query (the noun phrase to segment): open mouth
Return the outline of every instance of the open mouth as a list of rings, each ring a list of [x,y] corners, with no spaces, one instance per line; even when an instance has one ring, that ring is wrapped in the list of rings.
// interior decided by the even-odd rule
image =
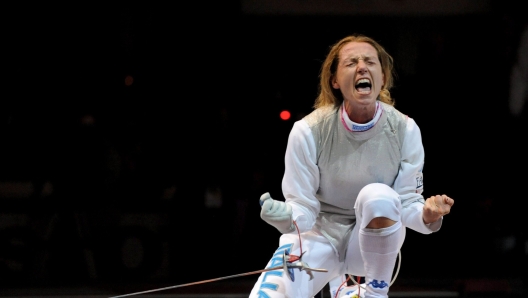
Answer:
[[[371,89],[371,81],[368,79],[365,78],[358,80],[355,85],[355,88],[359,93],[366,94],[370,93]]]

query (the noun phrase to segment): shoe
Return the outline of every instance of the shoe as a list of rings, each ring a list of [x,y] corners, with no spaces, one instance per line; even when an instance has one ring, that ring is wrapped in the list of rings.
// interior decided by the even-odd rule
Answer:
[[[338,298],[364,298],[365,294],[366,288],[364,283],[361,283],[359,289],[357,285],[349,286],[340,289]]]

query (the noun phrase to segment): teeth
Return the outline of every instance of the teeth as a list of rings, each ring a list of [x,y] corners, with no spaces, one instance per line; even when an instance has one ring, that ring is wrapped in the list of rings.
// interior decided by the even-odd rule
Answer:
[[[356,90],[361,94],[370,94],[371,90],[371,82],[370,80],[366,78],[361,78],[363,79],[359,79],[356,84]],[[360,87],[361,86],[363,87]]]
[[[367,83],[371,82],[367,79],[361,79],[356,83],[358,84],[363,83]]]

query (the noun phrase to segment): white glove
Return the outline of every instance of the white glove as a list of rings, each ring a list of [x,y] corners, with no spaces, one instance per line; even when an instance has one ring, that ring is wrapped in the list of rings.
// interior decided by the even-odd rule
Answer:
[[[272,199],[269,193],[265,193],[260,197],[261,213],[261,218],[269,224],[277,228],[280,232],[284,234],[292,232],[295,230],[293,223],[291,206],[284,202]]]

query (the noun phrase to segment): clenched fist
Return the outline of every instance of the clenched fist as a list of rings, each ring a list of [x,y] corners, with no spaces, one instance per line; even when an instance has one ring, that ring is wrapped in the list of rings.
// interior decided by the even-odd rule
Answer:
[[[423,213],[423,220],[425,224],[427,224],[435,222],[445,215],[449,214],[454,203],[454,200],[446,195],[436,195],[428,198],[425,202]]]

